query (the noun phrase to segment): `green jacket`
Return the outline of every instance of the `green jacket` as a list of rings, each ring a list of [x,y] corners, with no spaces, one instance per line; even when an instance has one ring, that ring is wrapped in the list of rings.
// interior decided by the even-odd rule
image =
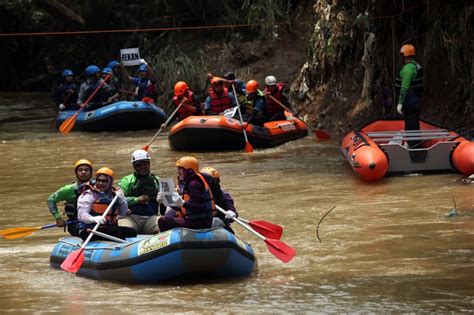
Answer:
[[[421,66],[413,60],[402,67],[399,74],[395,81],[395,86],[397,91],[399,95],[398,104],[401,104],[417,102],[421,96],[422,90],[422,81],[423,77],[422,73]],[[410,98],[409,100],[406,99],[408,94]]]
[[[138,197],[140,196],[136,196],[133,192],[134,186],[135,186],[137,182],[137,178],[136,173],[132,173],[122,178],[118,184],[124,193],[126,197],[127,203],[130,207],[131,206],[138,204]],[[159,177],[156,176],[152,174],[149,174],[154,177],[155,184],[157,189],[158,192],[159,190]]]
[[[77,186],[77,182],[73,182],[75,183],[65,185],[52,194],[48,197],[47,202],[49,209],[55,220],[63,217],[57,207],[57,203],[61,201],[65,201],[67,205],[68,204],[75,206],[77,199],[77,191],[76,193]]]

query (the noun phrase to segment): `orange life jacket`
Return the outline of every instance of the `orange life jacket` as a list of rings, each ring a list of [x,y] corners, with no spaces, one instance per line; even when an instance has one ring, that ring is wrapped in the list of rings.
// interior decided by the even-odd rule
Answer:
[[[92,206],[90,213],[93,216],[101,216],[105,211],[115,196],[115,193],[112,194],[108,193],[106,194],[97,190],[93,186],[87,185],[87,189],[93,190],[94,192],[98,193],[99,196]],[[118,220],[119,208],[116,202],[113,207],[108,213],[106,217],[107,222],[103,225],[117,225]]]

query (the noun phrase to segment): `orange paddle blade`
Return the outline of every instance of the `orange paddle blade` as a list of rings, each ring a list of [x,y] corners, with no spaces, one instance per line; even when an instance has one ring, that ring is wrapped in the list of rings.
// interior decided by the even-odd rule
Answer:
[[[252,153],[254,151],[252,145],[251,146],[250,142],[247,141],[245,147],[245,152],[250,153]]]
[[[41,229],[41,227],[18,227],[16,228],[11,228],[3,230],[0,231],[0,235],[4,238],[9,240],[14,239],[25,237],[31,235],[32,233]]]
[[[282,262],[287,263],[293,259],[293,258],[296,254],[296,250],[290,246],[278,240],[270,239],[265,239],[265,242],[267,245],[268,250],[276,257],[282,261]]]
[[[271,222],[255,220],[256,221],[249,221],[248,224],[256,231],[262,235],[267,238],[272,239],[280,240],[281,237],[283,232],[283,228],[281,226],[271,223]]]
[[[320,139],[325,140],[330,139],[330,135],[323,131],[319,129],[316,129],[314,132],[316,137]]]
[[[63,262],[60,267],[64,270],[71,273],[76,273],[80,268],[84,260],[84,253],[83,255],[84,248],[81,248],[72,252],[71,252]]]
[[[149,149],[149,145],[145,145],[147,146],[142,147],[142,150],[148,151]]]
[[[74,126],[79,112],[76,112],[74,115],[67,119],[60,125],[59,130],[62,134],[66,134],[70,132]]]

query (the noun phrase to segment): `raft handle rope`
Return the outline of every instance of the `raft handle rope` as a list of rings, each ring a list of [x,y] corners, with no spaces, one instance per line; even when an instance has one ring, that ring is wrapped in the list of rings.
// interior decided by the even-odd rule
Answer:
[[[84,250],[94,251],[95,250],[118,250],[123,249],[128,246],[135,244],[133,243],[126,243],[128,244],[123,243],[123,245],[117,245],[113,247],[85,247]],[[60,242],[70,246],[74,248],[80,248],[80,246],[82,245],[73,243],[63,240],[58,241]]]

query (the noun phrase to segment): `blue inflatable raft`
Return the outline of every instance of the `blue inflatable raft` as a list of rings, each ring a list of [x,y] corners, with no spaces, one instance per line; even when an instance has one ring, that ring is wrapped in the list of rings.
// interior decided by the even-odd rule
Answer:
[[[244,242],[223,228],[217,228],[201,230],[194,230],[182,228],[178,228],[155,235],[140,235],[136,238],[128,239],[129,243],[118,243],[110,241],[91,241],[84,250],[85,259],[77,275],[95,279],[143,284],[146,283],[155,283],[187,277],[224,278],[250,276],[257,268],[257,263],[253,250],[250,245]],[[70,253],[80,247],[82,241],[79,237],[66,237],[58,241],[51,254],[50,261],[52,267],[59,268],[61,264]]]
[[[166,115],[164,111],[155,105],[138,101],[136,102],[123,101],[114,103],[95,110],[79,112],[73,129],[77,130],[98,132],[103,131],[124,131],[131,130],[154,129],[158,129],[166,119]],[[74,110],[67,110],[58,113],[55,124],[57,128],[67,119],[74,115],[78,111]]]

